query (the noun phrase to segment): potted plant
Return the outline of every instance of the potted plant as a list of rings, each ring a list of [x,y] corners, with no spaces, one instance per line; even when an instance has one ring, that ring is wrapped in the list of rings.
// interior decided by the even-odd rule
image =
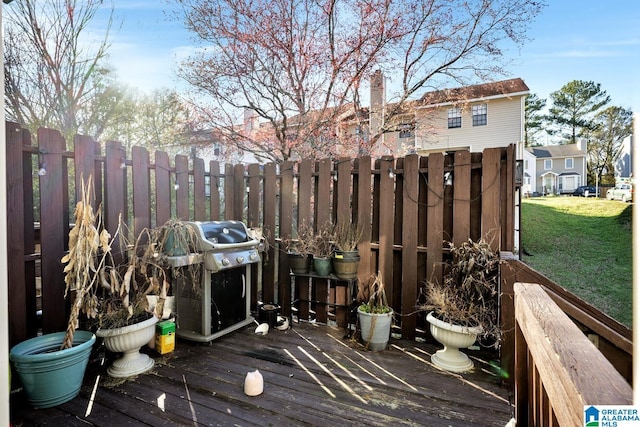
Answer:
[[[308,274],[310,271],[313,249],[315,240],[315,235],[312,227],[303,222],[297,229],[297,238],[291,238],[283,239],[282,242],[287,254],[292,273],[295,274]]]
[[[393,309],[388,305],[382,276],[379,271],[378,274],[371,276],[364,290],[365,294],[369,295],[367,299],[359,305],[357,310],[362,340],[366,348],[372,351],[381,351],[386,349],[389,340],[393,315]]]
[[[79,393],[91,350],[96,338],[92,332],[77,330],[80,313],[84,312],[95,317],[99,304],[94,292],[99,286],[99,272],[105,270],[105,263],[111,251],[111,237],[106,230],[99,231],[101,223],[100,214],[95,214],[90,203],[92,183],[90,178],[87,184],[82,186],[82,198],[75,208],[75,224],[69,234],[69,252],[61,261],[68,263],[65,268],[67,289],[65,295],[71,290],[75,290],[75,298],[71,309],[66,332],[59,332],[35,337],[22,342],[13,347],[10,352],[10,359],[24,388],[29,403],[36,408],[46,408],[64,403],[76,397]]]
[[[313,267],[316,274],[323,276],[328,276],[331,272],[331,256],[333,255],[334,247],[334,229],[330,222],[327,222],[319,227],[315,233],[311,250],[313,257]]]
[[[98,329],[95,334],[104,340],[105,346],[109,351],[123,354],[106,370],[111,377],[128,377],[145,372],[155,365],[153,359],[139,351],[142,346],[153,341],[155,334],[155,325],[159,320],[167,315],[165,308],[170,285],[167,279],[161,254],[169,252],[173,254],[186,254],[189,248],[185,240],[187,225],[173,220],[162,226],[152,229],[145,229],[137,236],[134,246],[129,245],[123,237],[123,246],[129,247],[129,257],[125,264],[106,268],[100,272],[102,291],[101,309],[97,316]],[[172,235],[169,251],[165,245],[168,235]]]
[[[363,228],[361,224],[344,221],[339,221],[334,228],[335,248],[333,259],[333,264],[335,275],[342,280],[351,280],[356,278],[360,258],[357,247],[363,233]]]
[[[500,258],[482,238],[477,242],[469,240],[457,247],[450,243],[451,261],[445,264],[445,272],[442,283],[430,281],[426,283],[426,301],[420,308],[428,312],[427,318],[432,336],[445,346],[430,358],[436,366],[455,372],[463,372],[473,368],[473,363],[459,348],[470,347],[478,338],[483,345],[497,348],[500,342],[501,332],[498,321],[498,287]]]

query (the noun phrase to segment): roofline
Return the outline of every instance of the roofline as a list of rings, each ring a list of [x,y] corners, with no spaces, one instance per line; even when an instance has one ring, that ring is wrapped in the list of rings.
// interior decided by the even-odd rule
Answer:
[[[499,94],[476,98],[445,102],[433,104],[429,104],[420,106],[416,106],[415,109],[436,108],[449,105],[454,105],[462,103],[469,103],[473,102],[514,97],[527,96],[531,91],[522,91],[520,92],[509,93],[503,94]]]

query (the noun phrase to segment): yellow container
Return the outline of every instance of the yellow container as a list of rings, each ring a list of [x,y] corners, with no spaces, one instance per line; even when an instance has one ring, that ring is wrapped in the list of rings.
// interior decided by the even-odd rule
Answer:
[[[175,349],[175,323],[168,321],[161,321],[156,326],[156,350],[161,354],[165,354],[171,352]]]
[[[172,332],[164,335],[156,335],[156,350],[161,354],[165,354],[171,352],[175,349],[175,334],[176,333]]]

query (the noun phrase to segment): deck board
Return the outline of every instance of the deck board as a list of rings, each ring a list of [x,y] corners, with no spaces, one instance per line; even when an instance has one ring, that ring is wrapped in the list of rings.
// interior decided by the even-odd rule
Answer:
[[[491,353],[470,352],[480,357],[473,372],[453,375],[431,366],[429,355],[438,348],[433,344],[392,339],[388,349],[378,353],[366,351],[356,340],[344,338],[344,330],[307,323],[295,323],[293,328],[286,331],[272,331],[267,336],[254,335],[252,325],[207,344],[178,340],[175,351],[162,356],[149,351],[157,362],[151,372],[123,381],[108,378],[99,362],[100,348],[94,351],[80,396],[56,408],[33,410],[26,405],[20,392],[13,392],[11,422],[15,426],[38,425],[204,425],[278,426],[297,425],[320,426],[332,425],[480,426],[504,426],[513,415],[507,391],[485,361],[491,358]],[[248,397],[242,392],[246,373],[257,369],[263,374],[265,392],[258,397]],[[85,417],[94,383],[99,374],[100,378],[91,413]]]

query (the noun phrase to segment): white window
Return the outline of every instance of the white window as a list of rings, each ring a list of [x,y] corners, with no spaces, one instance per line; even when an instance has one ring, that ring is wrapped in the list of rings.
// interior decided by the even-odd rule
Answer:
[[[402,123],[398,128],[399,138],[409,138],[413,137],[413,125],[409,123]]]
[[[565,169],[573,169],[574,167],[574,159],[572,158],[566,158],[565,161]]]
[[[459,108],[455,107],[448,110],[448,128],[461,128],[462,124],[462,110]]]
[[[487,125],[487,105],[485,102],[484,104],[474,105],[472,107],[472,126],[478,126]]]
[[[552,163],[552,159],[545,159],[544,162],[544,170],[552,170],[553,165]]]

